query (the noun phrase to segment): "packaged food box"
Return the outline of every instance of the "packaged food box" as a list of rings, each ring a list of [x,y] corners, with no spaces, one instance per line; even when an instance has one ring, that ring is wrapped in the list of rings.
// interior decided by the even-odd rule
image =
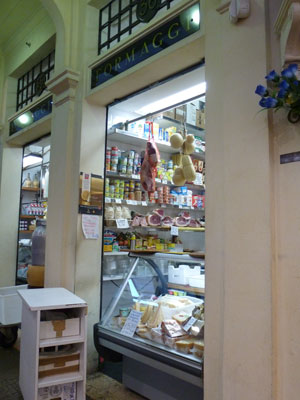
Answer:
[[[80,367],[80,362],[79,364],[80,356],[80,351],[70,350],[58,352],[40,353],[39,357],[38,376],[39,379],[51,376],[60,375],[72,372],[78,372]]]
[[[73,383],[58,384],[60,385],[53,385],[48,387],[40,388],[38,391],[38,400],[51,400],[55,399],[60,400],[76,400],[76,382],[71,382]]]
[[[40,321],[40,339],[49,339],[54,338],[71,336],[75,336],[80,334],[80,318],[68,318],[66,319],[57,319],[46,321]]]

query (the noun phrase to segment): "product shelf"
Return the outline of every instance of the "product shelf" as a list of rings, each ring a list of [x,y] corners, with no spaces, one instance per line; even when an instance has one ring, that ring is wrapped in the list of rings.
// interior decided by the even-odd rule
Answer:
[[[129,180],[140,181],[140,176],[135,174],[129,175],[107,171],[106,174],[107,177],[116,179]],[[160,185],[174,187],[179,187],[168,181],[166,180],[162,180],[158,178],[155,178],[155,182]],[[184,184],[183,186],[188,188],[189,189],[205,190],[205,186],[204,185],[192,184]]]
[[[168,283],[168,287],[171,288],[180,290],[188,292],[192,294],[201,295],[205,295],[205,290],[204,288],[192,287],[188,285],[184,285],[171,283]]]
[[[119,228],[116,226],[111,226],[105,225],[105,227],[109,229],[122,230],[131,230],[144,229],[152,231],[153,230],[160,230],[167,231],[171,230],[171,227],[157,226],[130,226],[127,228]],[[178,231],[204,232],[206,228],[202,227],[196,227],[198,228],[190,227],[177,227],[178,229]]]
[[[82,336],[78,335],[74,336],[76,335],[72,336],[69,336],[57,338],[47,339],[40,339],[39,346],[41,348],[49,347],[54,346],[58,346],[70,344],[80,343],[84,342],[85,338]]]
[[[144,138],[137,135],[129,132],[125,130],[117,129],[111,129],[108,133],[107,139],[115,143],[116,141],[122,143],[129,144],[135,146],[139,145],[144,148],[146,143],[148,138]],[[173,154],[179,153],[178,149],[173,149],[170,144],[170,142],[163,142],[156,139],[156,144],[160,152],[163,152]],[[199,149],[196,151],[191,156],[194,158],[201,160],[205,160],[205,153]]]
[[[37,192],[39,192],[40,188],[28,187],[22,187],[22,191]]]
[[[79,372],[78,373],[70,372],[71,373],[66,373],[59,375],[52,376],[38,379],[38,388],[48,387],[50,386],[63,384],[81,381],[85,380],[84,379],[83,375]]]

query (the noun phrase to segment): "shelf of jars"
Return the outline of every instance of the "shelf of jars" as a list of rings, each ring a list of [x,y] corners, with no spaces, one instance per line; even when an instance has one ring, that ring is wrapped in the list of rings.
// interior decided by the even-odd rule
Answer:
[[[205,211],[205,209],[200,207],[188,206],[184,205],[172,204],[161,203],[145,201],[130,200],[118,199],[113,198],[105,197],[105,204],[109,204],[132,205],[137,206],[148,207],[152,206],[153,207],[166,208],[170,208],[186,210],[195,210],[203,212]]]
[[[142,137],[137,134],[133,133],[120,129],[114,129],[108,130],[108,135],[107,137],[109,141],[116,141],[127,144],[135,146],[139,145],[144,147],[148,137]],[[159,151],[167,153],[174,154],[178,153],[178,149],[173,149],[171,146],[169,141],[163,141],[156,139],[156,143]],[[205,160],[205,152],[200,149],[201,148],[196,147],[195,151],[192,156],[200,160]]]
[[[132,174],[128,175],[128,174],[117,173],[109,171],[107,171],[105,175],[109,178],[117,179],[126,180],[140,181],[140,175],[136,174]],[[195,183],[188,183],[183,185],[188,189],[203,190],[205,190],[205,186],[197,183],[197,181],[193,182]],[[177,187],[173,183],[167,180],[162,180],[158,178],[155,178],[155,180],[156,184],[164,186]]]
[[[154,231],[156,230],[171,231],[174,226],[133,226],[123,227],[119,227],[115,225],[110,225],[106,224],[105,227],[109,229],[118,230],[138,230],[142,229],[143,230]],[[192,232],[204,232],[206,228],[202,227],[187,227],[189,226],[183,227],[177,226],[175,227],[176,229],[177,227],[178,231]],[[114,223],[117,221],[115,220],[108,220],[112,222],[110,223]]]

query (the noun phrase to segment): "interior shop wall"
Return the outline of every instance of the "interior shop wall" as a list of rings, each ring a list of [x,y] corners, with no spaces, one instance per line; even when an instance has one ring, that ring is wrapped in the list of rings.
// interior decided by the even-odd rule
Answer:
[[[1,279],[0,286],[7,286],[15,284],[17,242],[18,232],[18,220],[21,178],[22,156],[22,148],[8,145],[6,142],[8,135],[8,123],[6,123],[0,137],[1,143],[0,171],[1,175],[0,182],[0,216],[1,220],[0,233],[0,251],[1,257],[0,261]],[[17,77],[21,72],[28,59],[55,33],[53,24],[45,11],[41,6],[23,26],[17,26],[15,33],[4,45],[1,50],[5,61],[5,65],[1,67],[0,74],[1,96],[0,106],[2,111],[1,121],[6,121],[15,111],[16,97]],[[30,47],[26,45],[26,41],[30,43]]]
[[[205,398],[212,400],[250,400],[257,399],[272,400],[272,372],[271,287],[271,272],[272,260],[270,208],[271,181],[268,122],[266,113],[258,113],[257,97],[254,93],[256,86],[265,76],[266,66],[265,21],[264,0],[251,1],[251,16],[235,25],[230,23],[228,13],[221,14],[216,11],[220,1],[207,1],[205,14],[206,26],[206,39],[205,48],[207,89],[206,102],[206,135],[207,139],[206,166],[206,266],[205,378],[204,383]]]

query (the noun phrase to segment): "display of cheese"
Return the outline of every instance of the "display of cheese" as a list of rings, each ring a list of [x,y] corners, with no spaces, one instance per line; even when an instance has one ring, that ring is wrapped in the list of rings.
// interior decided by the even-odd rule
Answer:
[[[186,353],[186,354],[191,353],[191,351],[194,345],[194,343],[193,341],[189,339],[184,339],[186,340],[182,340],[176,341],[175,346],[176,349],[181,352]]]

